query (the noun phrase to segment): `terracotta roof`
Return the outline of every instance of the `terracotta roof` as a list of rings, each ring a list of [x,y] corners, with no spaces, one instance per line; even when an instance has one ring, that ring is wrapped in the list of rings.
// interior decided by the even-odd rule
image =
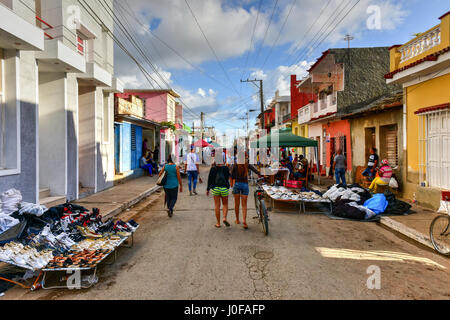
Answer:
[[[419,110],[415,112],[416,115],[425,113],[435,111],[441,110],[450,109],[450,103],[445,103],[447,104],[443,104],[429,107],[419,109]]]
[[[431,54],[423,58],[403,67],[393,71],[385,75],[385,79],[393,79],[394,75],[401,72],[416,66],[423,63],[427,61],[437,61],[438,57],[441,55],[450,51],[450,46]]]

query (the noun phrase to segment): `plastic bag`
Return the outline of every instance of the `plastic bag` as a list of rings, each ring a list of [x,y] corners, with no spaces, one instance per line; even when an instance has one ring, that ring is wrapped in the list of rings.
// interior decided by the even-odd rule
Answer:
[[[377,214],[380,214],[385,212],[387,207],[388,207],[388,202],[384,194],[375,194],[371,199],[367,200],[364,204],[364,206]]]
[[[23,202],[20,204],[21,208],[19,212],[21,214],[22,214],[26,213],[34,215],[38,217],[41,217],[48,209],[44,206],[31,203]]]
[[[395,189],[399,188],[399,186],[397,180],[393,177],[392,177],[389,184],[389,187]]]
[[[445,214],[450,213],[450,201],[440,201],[441,205],[438,211],[438,213],[442,213]]]
[[[20,221],[11,217],[8,215],[4,213],[0,213],[0,234],[1,234],[6,231],[20,223]]]
[[[8,215],[12,214],[18,210],[18,204],[22,201],[22,197],[21,192],[15,189],[11,189],[1,194],[0,199],[1,199],[3,212]]]

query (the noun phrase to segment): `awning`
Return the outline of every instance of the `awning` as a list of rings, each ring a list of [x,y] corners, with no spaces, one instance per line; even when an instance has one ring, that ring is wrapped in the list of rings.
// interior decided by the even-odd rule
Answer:
[[[115,120],[121,122],[125,121],[128,122],[135,124],[144,128],[150,128],[152,129],[156,127],[156,128],[160,128],[161,124],[158,123],[150,120],[144,119],[129,115],[115,115]]]
[[[214,147],[205,141],[203,140],[199,140],[197,141],[193,144],[195,147],[199,147],[203,148],[208,147]]]
[[[256,141],[251,143],[251,148],[272,147],[272,139],[276,139],[276,136],[278,136],[278,143],[274,143],[274,146],[283,147],[318,147],[318,141],[302,137],[293,134],[290,129],[284,129],[279,131],[278,135],[273,133],[269,135],[263,137]]]

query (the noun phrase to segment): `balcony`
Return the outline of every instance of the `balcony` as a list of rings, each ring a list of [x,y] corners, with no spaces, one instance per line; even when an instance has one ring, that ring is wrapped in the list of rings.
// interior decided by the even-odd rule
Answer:
[[[422,54],[427,53],[432,53],[431,50],[441,44],[441,29],[439,25],[422,35],[410,42],[406,44],[398,49],[401,55],[400,60],[400,64],[406,63]]]
[[[313,121],[314,120],[322,116],[324,116],[337,112],[337,92],[333,92],[333,93],[313,104],[312,105],[312,113],[311,117]]]
[[[19,15],[3,5],[0,5],[0,48],[33,51],[40,51],[44,49],[44,31],[20,17]]]
[[[299,109],[298,114],[298,123],[300,124],[304,124],[310,121],[311,119],[312,112],[313,108],[313,104],[309,104],[309,105],[303,107]]]

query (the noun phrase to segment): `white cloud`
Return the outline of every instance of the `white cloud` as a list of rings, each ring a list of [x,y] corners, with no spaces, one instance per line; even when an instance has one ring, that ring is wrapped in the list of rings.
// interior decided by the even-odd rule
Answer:
[[[206,92],[201,88],[199,88],[197,92],[197,94],[204,98],[206,96]]]

